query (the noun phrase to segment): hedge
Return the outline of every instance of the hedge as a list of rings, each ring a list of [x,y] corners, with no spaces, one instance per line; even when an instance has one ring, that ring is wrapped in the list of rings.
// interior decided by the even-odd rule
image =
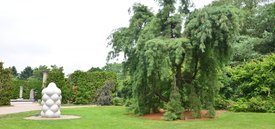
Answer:
[[[95,103],[97,98],[96,97],[96,90],[103,86],[106,80],[115,80],[116,82],[116,74],[112,72],[88,72],[76,71],[70,75],[68,79],[68,82],[70,86],[72,89],[73,94],[72,98],[72,102],[76,104],[82,104]]]
[[[27,80],[13,79],[12,82],[12,93],[11,95],[12,99],[16,99],[19,98],[20,86],[23,86],[23,98],[25,99],[29,99],[30,91],[32,89],[34,89],[35,94],[34,99],[35,97],[35,100],[41,99],[42,83],[43,82],[35,78],[28,78]]]

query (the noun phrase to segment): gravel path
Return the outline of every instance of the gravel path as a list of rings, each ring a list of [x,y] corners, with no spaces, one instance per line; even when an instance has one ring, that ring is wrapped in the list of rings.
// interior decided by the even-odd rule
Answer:
[[[41,109],[41,107],[38,103],[30,102],[11,102],[11,106],[8,106],[0,107],[0,115],[6,114],[10,114],[22,112],[26,112],[30,111],[39,110]],[[82,105],[84,106],[80,105],[82,106],[61,106],[61,108],[72,108],[89,107],[93,107],[96,105]]]

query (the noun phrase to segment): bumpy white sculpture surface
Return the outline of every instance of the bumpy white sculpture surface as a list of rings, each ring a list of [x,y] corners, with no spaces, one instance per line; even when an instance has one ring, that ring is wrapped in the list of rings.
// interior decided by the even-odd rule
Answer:
[[[51,82],[48,86],[48,87],[43,89],[42,92],[42,103],[41,101],[42,107],[41,115],[42,117],[51,118],[55,118],[60,117],[61,113],[60,111],[61,99],[61,90],[57,87],[55,83]]]

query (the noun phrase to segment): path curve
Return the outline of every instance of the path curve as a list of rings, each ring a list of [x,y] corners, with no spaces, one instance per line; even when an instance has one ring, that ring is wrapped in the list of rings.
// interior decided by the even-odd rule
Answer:
[[[32,111],[37,110],[41,110],[41,105],[35,102],[11,102],[11,106],[6,106],[0,107],[0,115],[9,114],[24,112]],[[81,105],[79,106],[61,106],[62,109],[67,108],[72,108],[89,107],[93,107],[97,105]]]

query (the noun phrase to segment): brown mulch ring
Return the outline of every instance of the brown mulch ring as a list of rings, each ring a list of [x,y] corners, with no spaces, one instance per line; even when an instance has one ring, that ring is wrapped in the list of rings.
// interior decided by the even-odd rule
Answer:
[[[188,120],[208,120],[213,118],[209,118],[207,115],[207,110],[202,110],[201,113],[201,118],[192,118],[192,112],[190,111],[186,111],[182,113],[182,115],[184,119],[185,120],[181,120],[181,121]],[[148,115],[141,116],[141,118],[144,118],[154,120],[164,120],[162,119],[164,112],[164,111],[159,112],[161,113],[146,114]],[[220,116],[223,113],[228,111],[225,110],[216,110],[216,117]]]

